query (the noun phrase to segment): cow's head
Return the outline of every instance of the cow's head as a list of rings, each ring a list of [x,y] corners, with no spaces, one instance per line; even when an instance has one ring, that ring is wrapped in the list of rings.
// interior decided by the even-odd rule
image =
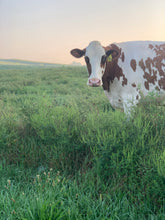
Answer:
[[[71,50],[71,54],[75,57],[77,58],[81,58],[83,55],[85,58],[85,60],[87,67],[89,75],[88,82],[87,80],[87,85],[95,87],[101,86],[102,84],[102,78],[105,71],[107,58],[111,55],[111,54],[116,53],[116,57],[118,54],[118,52],[114,50],[109,47],[104,47],[97,41],[92,41],[88,46],[88,47],[82,50],[80,49],[75,49]]]

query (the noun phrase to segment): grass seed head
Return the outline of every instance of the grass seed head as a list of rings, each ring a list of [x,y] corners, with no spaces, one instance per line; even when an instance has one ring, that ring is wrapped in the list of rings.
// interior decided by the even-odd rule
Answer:
[[[40,179],[40,175],[36,175],[37,179],[39,180]]]

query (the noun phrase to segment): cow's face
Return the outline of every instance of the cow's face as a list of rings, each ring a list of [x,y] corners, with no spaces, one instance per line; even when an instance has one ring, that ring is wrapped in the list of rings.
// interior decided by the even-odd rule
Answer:
[[[114,52],[114,50],[107,50],[103,47],[101,45],[98,41],[92,41],[88,46],[87,48],[83,50],[77,49],[72,50],[71,53],[74,57],[79,58],[83,56],[85,57],[85,60],[87,67],[89,75],[88,82],[87,80],[87,85],[95,87],[101,86],[102,84],[102,78],[105,71],[106,66],[106,62],[107,58],[110,54]]]

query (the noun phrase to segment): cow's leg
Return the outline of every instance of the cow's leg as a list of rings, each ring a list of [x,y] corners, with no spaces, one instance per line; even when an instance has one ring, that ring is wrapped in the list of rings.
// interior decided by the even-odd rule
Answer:
[[[134,109],[134,108],[137,104],[137,100],[131,97],[130,98],[125,100],[123,103],[124,112],[129,119],[131,116],[131,114]]]
[[[108,99],[110,103],[112,108],[115,109],[121,109],[123,111],[124,110],[122,101],[119,97],[118,99],[118,95],[113,95],[109,92],[105,90],[104,91],[104,92]]]

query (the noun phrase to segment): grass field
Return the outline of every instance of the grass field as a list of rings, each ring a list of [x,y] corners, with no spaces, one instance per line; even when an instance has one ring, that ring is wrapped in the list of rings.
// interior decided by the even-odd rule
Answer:
[[[134,111],[132,119],[128,120],[119,110],[113,111],[101,88],[90,88],[86,86],[87,74],[85,67],[48,67],[12,65],[0,65],[0,168],[0,219],[16,219],[27,220],[31,219],[46,220],[62,219],[79,220],[83,219],[114,220],[118,219],[122,220],[165,219],[165,107],[160,107],[150,97],[142,102]]]

